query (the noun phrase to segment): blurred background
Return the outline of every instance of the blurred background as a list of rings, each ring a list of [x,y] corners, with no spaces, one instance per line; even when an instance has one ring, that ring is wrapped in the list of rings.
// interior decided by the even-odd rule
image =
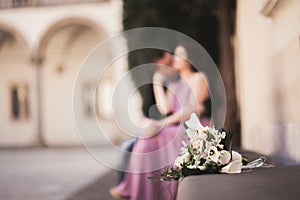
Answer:
[[[212,57],[219,69],[225,84],[227,98],[226,129],[234,132],[234,146],[267,155],[278,157],[278,162],[291,164],[300,162],[300,105],[300,78],[300,0],[193,0],[189,1],[179,0],[58,0],[0,0],[0,155],[0,195],[1,199],[88,199],[110,199],[104,191],[114,182],[108,168],[100,164],[84,151],[74,127],[72,112],[72,97],[73,87],[78,70],[91,50],[102,41],[124,30],[148,26],[169,28],[188,35],[200,43]],[[146,63],[145,52],[133,52],[126,55],[113,64],[100,80],[88,78],[81,83],[82,91],[81,98],[82,121],[88,128],[93,108],[93,84],[98,83],[96,95],[97,117],[111,130],[108,136],[113,144],[117,144],[126,137],[114,123],[111,108],[112,91],[119,78],[129,69],[140,64]],[[136,106],[130,110],[134,116],[148,115],[148,110],[152,105],[147,99],[151,85],[139,89]],[[108,140],[96,139],[91,135],[90,143],[109,155],[110,147]],[[98,54],[93,61],[96,65],[110,59],[114,53],[114,48]],[[136,77],[125,87],[132,87]],[[138,78],[151,78],[149,73]],[[116,162],[118,158],[112,157]]]

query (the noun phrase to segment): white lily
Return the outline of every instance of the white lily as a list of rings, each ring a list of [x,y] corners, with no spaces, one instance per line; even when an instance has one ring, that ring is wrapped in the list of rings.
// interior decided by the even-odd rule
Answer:
[[[180,167],[181,167],[181,164],[185,163],[183,162],[187,162],[191,159],[191,155],[187,152],[182,155],[178,156],[174,163],[175,166]]]
[[[211,160],[216,163],[217,163],[219,159],[220,153],[216,147],[214,146],[213,146],[209,148],[208,152],[208,156],[210,159]]]
[[[238,160],[242,162],[242,155],[235,151],[232,151],[232,159],[233,161]]]
[[[195,139],[197,136],[197,131],[196,131],[192,129],[187,129],[186,132],[187,135],[190,140],[191,141],[195,140]]]
[[[242,166],[242,162],[239,160],[234,160],[232,161],[227,165],[221,169],[221,173],[226,173],[230,174],[237,173],[241,173]]]
[[[221,138],[224,139],[225,139],[226,135],[226,132],[223,131],[221,134]]]
[[[188,169],[195,169],[199,168],[195,165],[190,165],[192,166],[187,166]]]
[[[231,159],[231,156],[229,152],[225,150],[221,150],[223,151],[220,151],[219,163],[222,165],[224,165],[228,164]]]
[[[202,146],[202,140],[200,139],[196,139],[198,140],[194,140],[192,143],[192,147],[197,150],[201,148]]]
[[[203,171],[207,169],[207,167],[205,166],[198,166],[198,170],[199,169]]]
[[[194,165],[197,166],[199,166],[201,162],[201,160],[200,162],[201,156],[199,155],[194,155],[193,158],[195,161]]]
[[[192,113],[189,120],[186,121],[185,124],[188,128],[193,130],[195,131],[199,131],[199,132],[203,130],[204,127],[203,127],[198,118],[196,114],[194,113]]]

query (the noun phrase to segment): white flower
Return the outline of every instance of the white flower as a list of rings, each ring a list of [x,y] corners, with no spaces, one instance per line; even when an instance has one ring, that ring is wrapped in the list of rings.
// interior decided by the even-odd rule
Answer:
[[[187,166],[188,169],[197,169],[197,166],[195,165],[190,165],[192,166]]]
[[[237,152],[236,151],[232,151],[232,161],[227,165],[221,169],[221,173],[241,173],[242,165],[242,158],[241,154],[240,154]]]
[[[209,130],[209,128],[210,127],[206,126],[202,128],[204,129],[203,130],[204,132]]]
[[[207,138],[207,134],[202,132],[203,133],[199,134],[199,138],[203,140],[206,140]]]
[[[198,148],[199,150],[202,146],[202,140],[199,139],[192,142],[192,147],[197,150]]]
[[[228,164],[231,159],[231,156],[229,152],[225,150],[221,150],[223,151],[220,151],[219,163],[222,165],[224,165]]]
[[[202,166],[198,166],[198,170],[199,169],[203,171],[207,169],[207,167],[205,166],[200,165]]]
[[[221,138],[224,139],[225,139],[226,135],[226,132],[223,131],[221,134]]]
[[[196,114],[194,113],[192,113],[189,120],[186,121],[185,124],[189,129],[193,129],[192,130],[201,132],[203,129],[204,128],[200,122]]]
[[[220,155],[220,153],[216,147],[214,146],[213,146],[209,148],[208,152],[208,156],[210,159],[211,160],[216,163],[217,163]]]
[[[233,151],[232,152],[232,159],[233,161],[238,160],[242,162],[242,158],[241,154],[237,153],[239,152]]]
[[[195,140],[195,139],[197,136],[197,131],[191,129],[187,129],[186,132],[187,135],[190,140],[191,141]]]
[[[220,138],[222,137],[216,136],[214,141],[213,141],[215,145],[219,145],[222,139]]]
[[[182,155],[186,154],[187,152],[188,154],[188,149],[185,145],[184,147],[181,147],[181,153],[179,157]]]
[[[198,154],[197,154],[193,156],[194,161],[195,161],[194,165],[199,166],[201,162],[201,156]]]
[[[175,166],[181,167],[181,164],[185,163],[183,162],[187,162],[191,159],[191,155],[187,152],[182,155],[178,156],[174,163]]]
[[[206,142],[208,141],[204,142],[203,146],[204,144],[205,146],[205,148],[203,148],[202,153],[204,159],[208,159],[206,158],[208,157],[210,148],[213,146],[211,142]]]
[[[213,143],[211,142],[206,141],[205,145],[206,143],[206,148],[209,149],[212,147],[213,147]]]
[[[221,173],[226,173],[230,174],[237,173],[241,173],[242,166],[242,162],[239,160],[235,160],[231,162],[227,165],[221,169]]]

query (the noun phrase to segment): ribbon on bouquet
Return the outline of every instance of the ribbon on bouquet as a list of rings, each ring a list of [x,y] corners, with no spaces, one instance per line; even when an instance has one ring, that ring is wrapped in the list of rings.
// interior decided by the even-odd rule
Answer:
[[[263,167],[264,168],[270,168],[275,166],[268,164],[265,163],[267,159],[265,156],[262,156],[257,159],[251,162],[246,165],[242,166],[242,170],[251,170],[257,168]]]

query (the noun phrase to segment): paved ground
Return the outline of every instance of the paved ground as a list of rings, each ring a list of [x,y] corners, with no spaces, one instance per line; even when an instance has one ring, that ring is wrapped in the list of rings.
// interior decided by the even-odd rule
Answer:
[[[0,200],[112,200],[108,193],[108,189],[116,184],[117,172],[105,166],[97,161],[83,148],[35,148],[13,149],[0,149]],[[92,150],[99,153],[116,165],[118,157],[114,152],[112,147],[99,147]],[[248,153],[249,161],[258,157],[258,154]]]
[[[84,148],[36,148],[14,149],[0,149],[0,199],[7,200],[42,200],[57,200],[76,199],[80,200],[93,199],[109,199],[108,195],[106,191],[110,187],[115,183],[116,176],[114,171],[95,160]],[[97,150],[102,152],[116,163],[118,157],[112,156],[110,147],[102,147]]]
[[[111,170],[104,175],[100,177],[93,182],[92,182],[79,190],[70,196],[67,200],[115,200],[109,195],[108,191],[112,186],[116,185],[117,176],[117,172]]]

